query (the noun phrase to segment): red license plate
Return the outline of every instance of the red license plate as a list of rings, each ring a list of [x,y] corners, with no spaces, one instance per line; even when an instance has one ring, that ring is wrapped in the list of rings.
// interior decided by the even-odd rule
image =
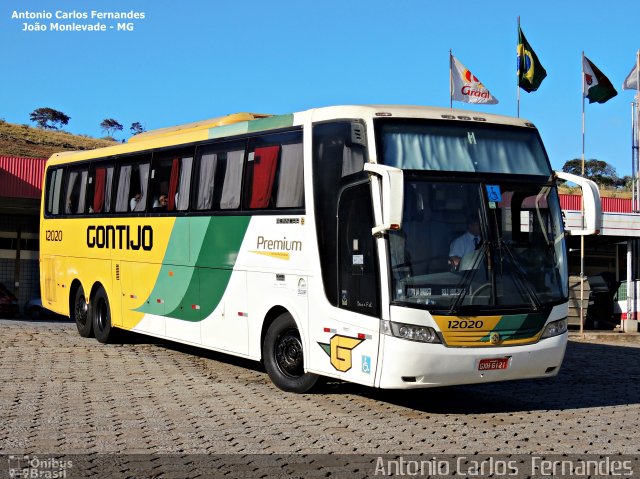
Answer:
[[[507,369],[509,365],[509,357],[503,358],[495,358],[481,359],[478,366],[478,370],[481,371],[496,370]]]

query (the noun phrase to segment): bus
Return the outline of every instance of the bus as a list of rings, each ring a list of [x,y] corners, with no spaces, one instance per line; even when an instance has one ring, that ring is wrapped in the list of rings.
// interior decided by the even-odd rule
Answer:
[[[321,376],[374,387],[404,389],[556,376],[561,365],[567,341],[568,281],[565,233],[556,185],[558,177],[579,184],[583,191],[584,225],[571,234],[594,234],[600,226],[599,195],[594,182],[553,171],[536,127],[527,120],[454,109],[412,106],[335,106],[282,115],[241,113],[135,135],[126,143],[95,150],[54,154],[47,163],[42,203],[40,264],[43,305],[74,320],[80,335],[106,343],[121,329],[261,361],[274,384],[285,391],[307,392]],[[471,229],[475,232],[474,247],[468,252],[457,248]]]

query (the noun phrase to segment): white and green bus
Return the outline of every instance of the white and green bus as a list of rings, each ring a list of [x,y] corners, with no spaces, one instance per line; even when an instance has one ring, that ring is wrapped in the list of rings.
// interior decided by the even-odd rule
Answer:
[[[262,361],[274,384],[287,391],[306,392],[323,376],[381,388],[413,388],[556,376],[561,365],[567,341],[568,281],[564,230],[554,174],[535,126],[526,120],[450,109],[406,106],[336,106],[283,115],[238,114],[140,134],[124,144],[98,150],[55,154],[47,164],[41,216],[41,284],[44,306],[74,319],[80,335],[108,343],[118,328]],[[598,228],[600,204],[596,185],[580,178],[563,175],[584,187],[585,225],[577,234],[592,234]],[[473,248],[461,248],[473,233]]]

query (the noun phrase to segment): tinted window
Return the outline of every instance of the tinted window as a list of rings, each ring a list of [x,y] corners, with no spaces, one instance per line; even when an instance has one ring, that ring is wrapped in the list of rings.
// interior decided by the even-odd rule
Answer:
[[[107,213],[111,211],[113,184],[114,173],[115,169],[113,165],[102,162],[91,166],[88,182],[88,213],[95,214]]]
[[[144,212],[148,195],[148,182],[150,166],[149,155],[142,157],[131,158],[127,163],[123,163],[119,168],[118,175],[118,181],[116,191],[116,198],[115,211],[120,213],[127,212]]]
[[[344,121],[345,122],[326,123],[314,125],[313,134],[313,146],[314,194],[317,236],[322,268],[323,283],[326,295],[331,304],[338,307],[339,299],[337,279],[338,275],[337,250],[337,235],[336,218],[338,214],[338,200],[341,190],[347,185],[367,178],[367,174],[363,170],[364,163],[367,159],[366,148],[360,144],[353,141],[352,126],[362,127],[361,123]]]
[[[298,208],[304,207],[304,188],[302,132],[292,132],[290,133],[265,135],[251,140],[247,162],[245,183],[246,187],[245,202],[246,207],[250,209]]]
[[[151,172],[149,191],[150,191],[151,211],[159,212],[183,211],[188,209],[189,203],[190,182],[193,160],[193,148],[188,149],[174,150],[154,154],[153,165]]]
[[[245,153],[245,142],[225,143],[208,146],[198,149],[197,180],[195,203],[195,210],[234,210],[240,207],[243,166]]]
[[[81,167],[71,167],[67,169],[64,202],[64,213],[68,215],[81,214],[85,214],[86,202],[86,198],[88,171],[88,166]]]
[[[46,212],[52,215],[56,215],[60,214],[60,196],[62,188],[63,170],[62,168],[57,168],[55,169],[50,169],[48,175],[47,190],[47,197]]]

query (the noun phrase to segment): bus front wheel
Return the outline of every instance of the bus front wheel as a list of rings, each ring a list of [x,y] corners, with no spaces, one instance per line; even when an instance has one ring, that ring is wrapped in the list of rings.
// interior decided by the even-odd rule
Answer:
[[[80,284],[77,289],[74,298],[72,314],[78,331],[81,336],[86,338],[92,336],[93,332],[92,322],[90,312],[90,307],[87,303],[83,288]]]
[[[111,323],[110,308],[107,295],[103,287],[99,287],[91,303],[92,307],[93,330],[97,340],[102,343],[108,343],[113,337],[113,333]]]
[[[304,354],[301,338],[295,322],[290,314],[284,313],[277,317],[270,326],[266,334],[263,347],[264,365],[270,378],[277,387],[285,391],[300,393],[306,392],[314,386],[318,379],[317,375],[304,372],[303,358]]]

